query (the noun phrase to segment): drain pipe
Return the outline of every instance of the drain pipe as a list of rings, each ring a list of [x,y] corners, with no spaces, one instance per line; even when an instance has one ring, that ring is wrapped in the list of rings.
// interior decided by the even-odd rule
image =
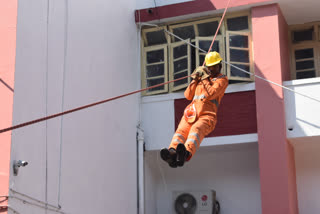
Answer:
[[[140,126],[141,125],[138,125],[137,136],[137,144],[138,164],[138,212],[136,213],[140,214],[144,214],[145,213],[144,200],[144,149],[144,133]]]

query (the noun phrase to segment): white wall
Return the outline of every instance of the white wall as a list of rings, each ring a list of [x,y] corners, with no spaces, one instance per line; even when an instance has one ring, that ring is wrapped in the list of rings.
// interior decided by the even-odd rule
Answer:
[[[320,145],[319,141],[320,139],[319,137],[313,142],[305,142],[305,145],[300,144],[295,147],[295,155],[296,173],[297,185],[298,199],[299,213],[303,214],[304,213],[319,213],[320,207],[319,199],[320,197],[320,164],[319,166],[320,160],[320,155],[319,157],[320,149]]]
[[[258,158],[258,147],[257,143],[251,143],[234,146],[216,146],[209,148],[199,150],[191,161],[181,168],[172,169],[160,159],[158,152],[150,151],[146,160],[149,164],[148,171],[146,169],[146,178],[153,181],[146,182],[146,213],[170,214],[172,211],[172,191],[179,190],[185,191],[192,190],[208,190],[212,189],[216,191],[217,195],[217,199],[221,205],[221,214],[232,214],[237,213],[256,214],[261,213],[260,188]],[[157,191],[153,191],[155,182]],[[153,200],[157,200],[156,207]]]
[[[316,101],[305,97],[287,90],[284,90],[285,109],[286,113],[287,130],[287,134],[288,138],[295,138],[309,136],[320,136],[320,104]],[[312,79],[307,79],[287,81],[282,84],[296,91],[314,98],[320,100],[320,94],[319,96],[320,86],[320,78],[310,78]]]
[[[296,175],[297,189],[299,213],[319,213],[320,205],[317,200],[320,196],[320,166],[319,168],[320,159],[319,155],[320,151],[320,111],[319,113],[320,105],[318,102],[286,90],[284,90],[285,106],[286,113],[287,135],[295,150],[295,159]],[[288,81],[284,82],[284,85],[298,92],[305,94],[314,98],[320,100],[319,92],[320,90],[320,78],[310,78],[312,79],[307,79]]]
[[[78,0],[60,0],[54,1],[30,0],[18,2],[17,48],[13,124],[16,124],[112,97],[132,91],[140,88],[138,43],[137,30],[134,20],[135,1],[111,1],[94,0],[90,1]],[[54,205],[58,205],[59,189],[59,177],[60,149],[62,149],[62,158],[60,198],[61,210],[70,213],[135,213],[137,208],[136,153],[136,126],[138,122],[140,94],[137,94],[65,116],[13,131],[12,144],[12,160],[21,159],[28,161],[29,165],[21,169],[18,176],[14,177],[11,172],[10,188]],[[15,199],[10,199],[10,206],[21,213],[46,213],[43,209],[23,203]]]

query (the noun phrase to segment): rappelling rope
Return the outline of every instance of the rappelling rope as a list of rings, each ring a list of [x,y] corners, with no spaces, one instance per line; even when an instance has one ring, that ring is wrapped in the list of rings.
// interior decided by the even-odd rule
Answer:
[[[3,133],[12,130],[20,128],[43,121],[47,120],[64,115],[74,112],[91,107],[98,105],[114,100],[127,96],[144,91],[154,88],[177,81],[190,77],[190,75],[188,76],[183,77],[173,80],[163,83],[152,86],[121,95],[117,96],[104,100],[90,104],[76,108],[59,113],[51,115],[23,123],[10,127],[3,129],[0,130],[0,133]]]
[[[20,124],[10,127],[0,130],[0,133],[6,132],[12,130],[20,128],[43,121],[48,120],[53,118],[71,113],[77,111],[87,108],[91,107],[104,103],[117,99],[127,96],[144,91],[154,88],[177,81],[190,77],[192,75],[188,75],[188,76],[183,77],[173,80],[142,89],[138,90],[128,93],[118,96],[108,99],[94,103],[76,108],[70,110],[55,114],[45,117],[34,120],[24,123]],[[221,25],[223,19],[227,10],[230,0],[229,0],[219,24],[212,42],[208,51],[209,53],[215,40],[217,34]],[[208,94],[210,93],[207,90]],[[155,26],[159,27],[156,25],[155,25]],[[180,36],[179,39],[181,39]]]
[[[310,96],[303,93],[298,92],[292,89],[277,83],[262,77],[247,71],[232,64],[226,61],[222,60],[222,62],[243,72],[250,75],[263,80],[270,83],[280,87],[287,90],[305,97],[315,101],[318,102],[320,102],[320,100],[316,98]],[[201,51],[201,52],[206,53],[206,51],[194,45],[186,40],[185,40],[174,34],[169,31],[168,31],[164,29],[165,32],[173,36],[182,41],[195,48],[196,48]],[[151,25],[154,26],[158,26],[156,25]]]
[[[218,26],[218,27],[215,34],[210,46],[208,52],[206,53],[209,53],[210,52],[215,41],[217,35],[221,26],[223,20],[225,16],[227,10],[229,6],[230,0],[228,0],[228,2],[223,14]],[[204,61],[202,66],[206,65],[205,64],[205,59]]]

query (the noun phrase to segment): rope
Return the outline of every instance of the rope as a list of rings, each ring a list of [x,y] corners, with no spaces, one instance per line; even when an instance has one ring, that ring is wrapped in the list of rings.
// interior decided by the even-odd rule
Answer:
[[[108,99],[93,103],[87,105],[72,109],[59,113],[44,117],[23,123],[13,126],[5,128],[0,130],[0,134],[6,132],[27,126],[47,120],[51,119],[78,111],[98,105],[117,99],[137,93],[141,92],[164,85],[190,77],[192,75],[188,75],[188,76],[183,77],[163,83],[152,86],[121,95],[113,97]],[[320,100],[299,92],[293,90],[280,84],[274,82],[266,79],[257,75],[253,74],[227,62],[223,60],[224,63],[229,65],[239,70],[248,74],[253,75],[258,78],[275,85],[292,92],[313,100],[320,103]],[[205,53],[207,52],[203,50],[187,41],[172,33],[164,29],[164,31],[191,46],[196,48]],[[160,27],[159,26],[154,24],[142,23],[142,25],[152,26],[156,27]],[[227,9],[226,7],[223,18],[225,14]],[[228,0],[228,5],[230,2],[230,0]]]
[[[272,81],[259,76],[251,73],[234,65],[231,64],[231,63],[224,61],[223,62],[241,71],[250,75],[253,75],[258,78],[275,85],[287,90],[295,93],[310,99],[316,101],[316,102],[320,102],[320,100],[312,97],[308,95],[301,93],[287,87],[280,84],[276,83]]]
[[[66,214],[66,212],[61,211],[57,209],[48,208],[48,207],[40,205],[37,204],[26,200],[15,196],[8,196],[11,198],[16,199],[22,202],[22,203],[32,205],[46,210],[51,211],[62,214]]]
[[[34,201],[38,203],[42,204],[46,206],[49,206],[55,209],[61,209],[61,207],[59,207],[52,205],[47,202],[44,202],[38,199],[37,199],[25,194],[12,189],[10,189],[11,192],[15,194],[17,194],[21,196],[25,197]],[[9,196],[7,197],[11,197],[13,196]]]
[[[230,0],[228,0],[228,2],[223,14],[223,15],[220,21],[217,29],[213,39],[209,48],[208,53],[211,51],[213,45],[217,35],[221,26],[223,20],[225,16],[227,10],[229,6]],[[205,59],[204,61],[202,66],[206,65],[205,64]]]
[[[292,92],[320,103],[320,99],[317,99],[308,95],[296,91],[280,84],[276,83],[272,81],[257,75],[247,71],[228,62],[223,60],[222,61],[222,62],[243,72],[256,77],[257,78],[261,79],[265,81],[275,85]],[[169,31],[168,31],[164,29],[164,31],[178,39],[193,47],[198,49],[199,50],[204,53],[206,53],[206,51],[194,45],[186,40],[185,40],[174,34]],[[144,24],[147,25],[152,26],[156,26],[158,25],[148,24]]]
[[[0,130],[0,134],[6,132],[20,128],[31,125],[37,123],[47,120],[51,119],[64,115],[72,113],[78,111],[88,108],[98,105],[114,100],[127,96],[144,91],[154,88],[177,81],[190,77],[191,75],[183,77],[163,83],[162,83],[152,86],[121,95],[113,97],[108,99],[93,103],[83,106],[72,109],[59,113],[51,115],[37,119],[23,123],[11,127],[5,128]]]

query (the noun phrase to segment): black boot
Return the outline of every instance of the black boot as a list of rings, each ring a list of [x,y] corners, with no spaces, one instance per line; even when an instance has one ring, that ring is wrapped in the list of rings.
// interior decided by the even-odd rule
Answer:
[[[171,148],[168,150],[167,148],[163,148],[162,150],[161,148],[160,155],[162,159],[163,160],[168,163],[170,167],[175,168],[177,168],[177,163],[176,159],[177,155],[176,154],[176,150],[172,148]]]
[[[180,143],[180,145],[179,143],[176,150],[177,156],[177,166],[181,167],[183,166],[185,161],[188,160],[188,159],[191,155],[192,154],[188,151],[186,149],[184,145],[185,144]]]

